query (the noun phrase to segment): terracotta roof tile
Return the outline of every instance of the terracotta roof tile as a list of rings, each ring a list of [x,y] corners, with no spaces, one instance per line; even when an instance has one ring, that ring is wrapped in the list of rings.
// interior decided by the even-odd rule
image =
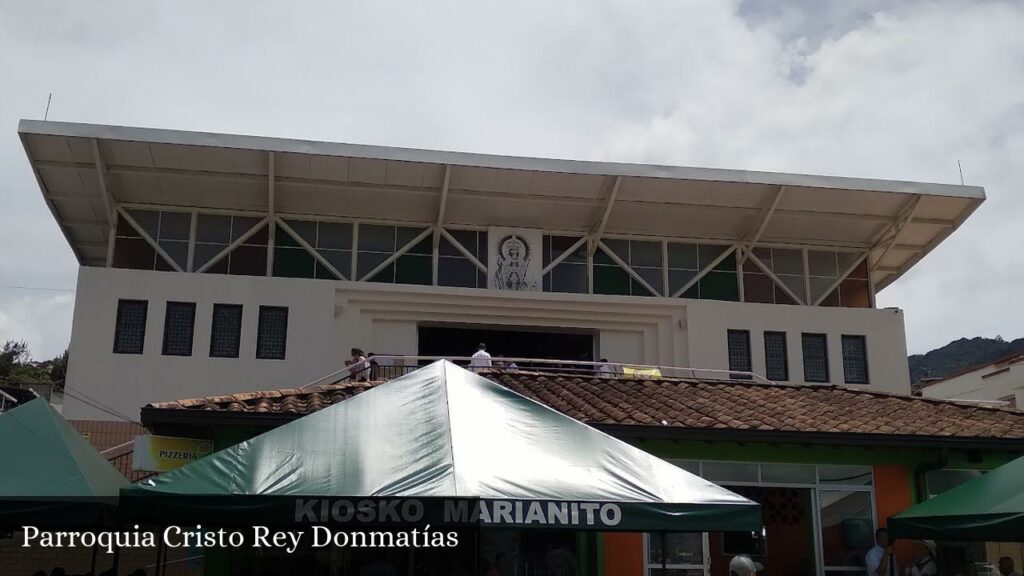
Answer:
[[[499,384],[589,424],[662,426],[663,420],[668,426],[690,429],[719,429],[822,433],[891,434],[914,436],[1024,439],[1024,411],[884,393],[831,385],[797,386],[746,381],[678,379],[646,380],[618,377],[544,374],[522,371],[493,371],[483,374]],[[286,389],[206,397],[153,404],[149,408],[160,409],[301,415],[311,413],[372,388],[378,383],[341,383],[304,389]]]

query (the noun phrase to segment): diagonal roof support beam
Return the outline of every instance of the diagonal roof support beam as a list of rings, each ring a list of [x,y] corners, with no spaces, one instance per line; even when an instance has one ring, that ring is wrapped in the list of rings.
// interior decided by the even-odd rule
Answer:
[[[600,240],[606,226],[615,203],[622,179],[622,176],[616,176],[614,180],[608,197],[606,200],[601,219],[593,226],[589,238],[594,241],[591,243],[588,256],[592,257],[596,251]]]
[[[881,242],[885,242],[885,248],[870,267],[870,272],[874,272],[896,243],[899,236],[906,227],[913,219],[922,199],[922,195],[916,195],[897,222],[893,225],[891,234],[886,238],[868,250],[868,254],[875,250]]]
[[[441,238],[441,231],[444,221],[449,188],[451,172],[451,165],[445,165],[443,181],[439,199],[439,204],[436,219],[433,238],[433,246],[435,250],[438,248]]]
[[[108,240],[106,258],[105,263],[107,268],[112,266],[114,249],[116,221],[116,205],[109,191],[106,179],[106,167],[101,156],[97,139],[93,138],[90,140],[98,182],[105,213],[108,223]]]
[[[753,248],[758,242],[766,229],[782,198],[786,187],[780,186],[771,203],[763,212],[759,222],[758,226],[751,239],[747,242],[738,262],[738,266],[742,266],[751,253]]]

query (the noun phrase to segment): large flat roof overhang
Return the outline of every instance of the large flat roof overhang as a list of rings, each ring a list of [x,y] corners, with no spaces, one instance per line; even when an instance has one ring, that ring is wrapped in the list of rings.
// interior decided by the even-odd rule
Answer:
[[[22,120],[18,131],[46,201],[81,264],[104,265],[115,206],[268,213],[272,197],[274,213],[291,217],[333,217],[434,226],[443,215],[443,225],[459,227],[508,226],[539,228],[571,234],[589,234],[599,227],[602,234],[799,246],[828,246],[866,251],[877,290],[899,277],[957,228],[985,199],[983,187],[685,167],[529,158],[143,128]]]

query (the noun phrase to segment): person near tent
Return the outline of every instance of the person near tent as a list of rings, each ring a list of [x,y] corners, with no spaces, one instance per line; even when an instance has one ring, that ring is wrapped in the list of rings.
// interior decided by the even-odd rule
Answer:
[[[740,555],[733,558],[729,564],[729,576],[756,576],[758,571],[757,569],[757,565],[749,556]]]
[[[1008,556],[1002,556],[998,562],[998,570],[1002,576],[1021,576],[1021,574],[1015,570],[1015,565],[1013,559]]]
[[[491,355],[487,352],[485,343],[481,343],[478,345],[478,349],[472,356],[469,366],[471,369],[490,368],[492,365]]]
[[[865,557],[865,561],[868,576],[896,576],[896,562],[892,544],[889,537],[889,531],[885,528],[878,528],[875,533],[876,545],[869,550]]]
[[[938,573],[935,542],[927,540],[916,541],[915,550],[916,558],[905,567],[905,572],[907,576],[936,576]]]
[[[350,378],[356,381],[367,381],[369,378],[369,363],[363,351],[358,348],[352,348],[350,352],[352,357],[344,363],[349,369]]]

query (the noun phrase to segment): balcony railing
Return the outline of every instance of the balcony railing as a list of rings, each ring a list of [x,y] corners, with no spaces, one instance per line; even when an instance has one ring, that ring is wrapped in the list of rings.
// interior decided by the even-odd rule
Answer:
[[[490,366],[480,366],[480,360],[469,357],[437,356],[375,355],[363,363],[347,366],[303,385],[300,389],[321,385],[361,381],[378,382],[392,380],[438,360],[446,359],[474,371],[494,373],[510,373],[523,372],[565,375],[584,377],[608,377],[648,379],[673,378],[727,380],[744,380],[770,384],[774,382],[752,372],[688,367],[568,360],[507,357],[493,357],[489,359]]]

